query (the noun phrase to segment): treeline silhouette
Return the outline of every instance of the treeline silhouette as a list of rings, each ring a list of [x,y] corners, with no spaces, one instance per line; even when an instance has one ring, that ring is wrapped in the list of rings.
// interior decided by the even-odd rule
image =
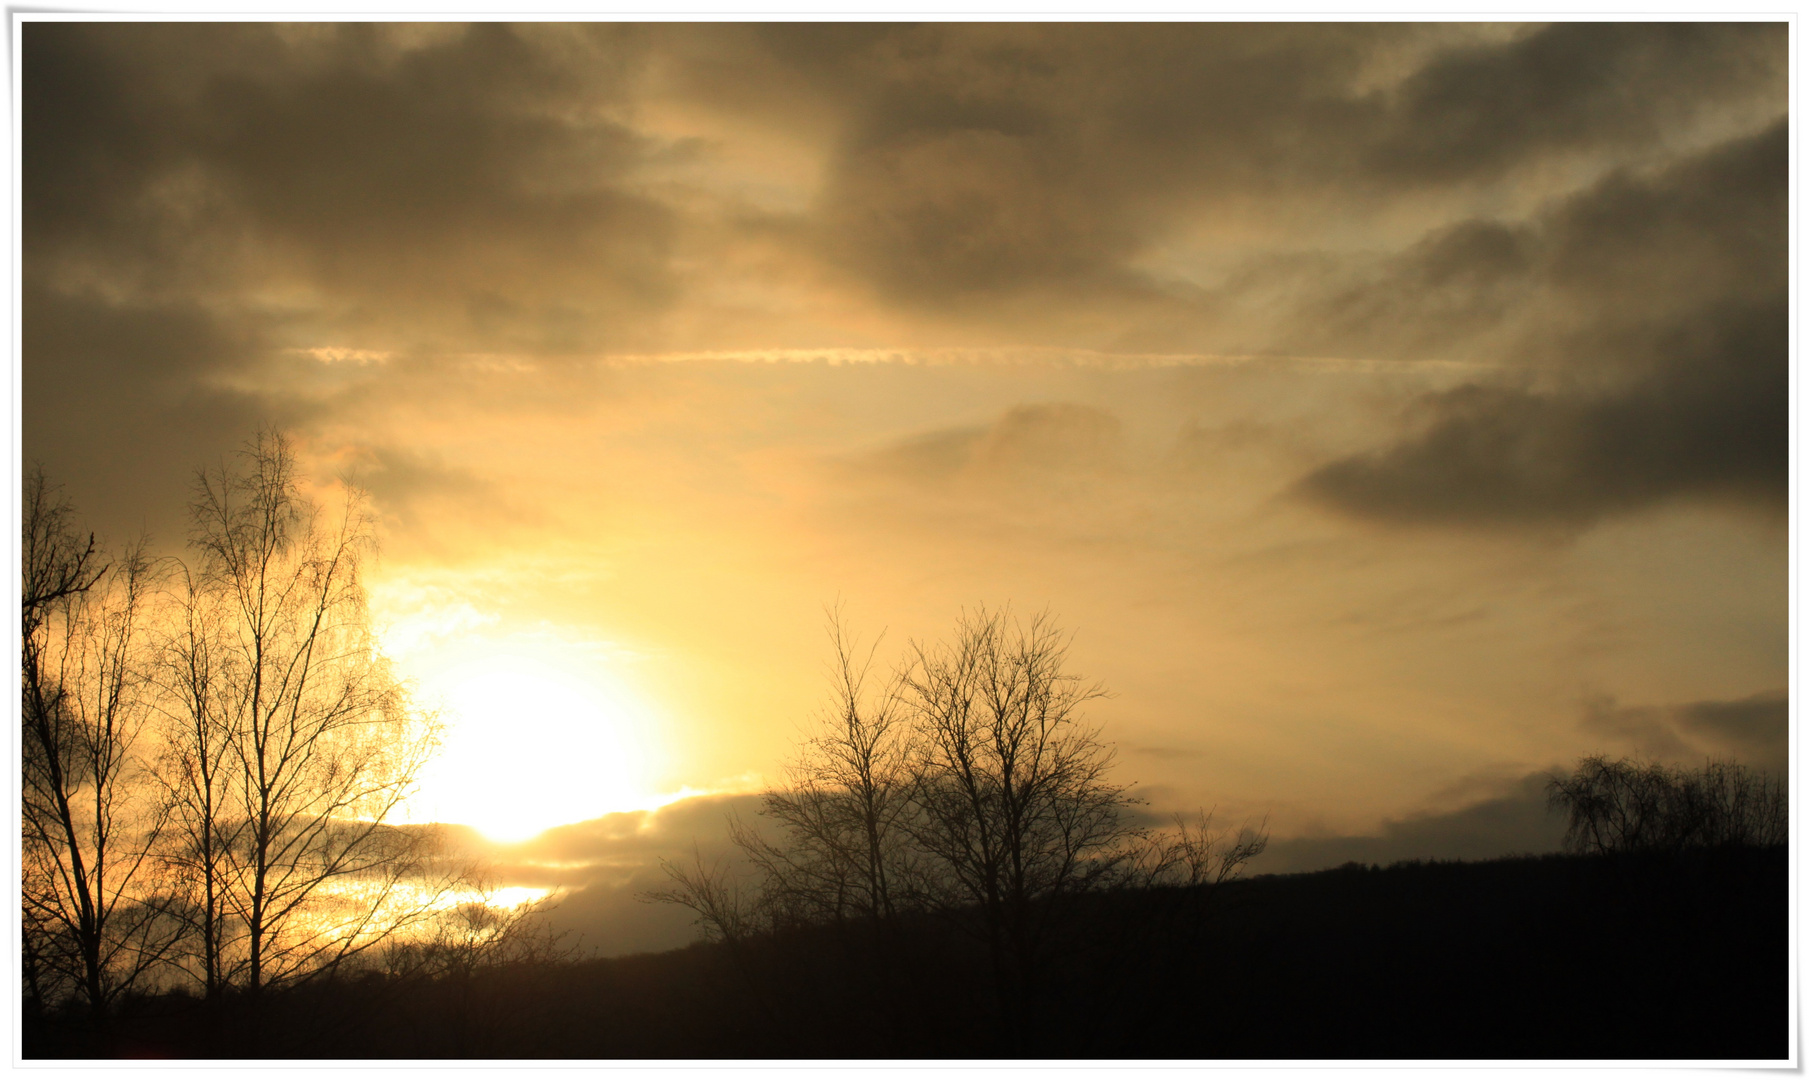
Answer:
[[[889,953],[848,924],[787,927],[659,954],[579,961],[536,957],[432,975],[366,973],[282,990],[266,999],[262,1036],[208,1014],[191,999],[140,995],[123,1000],[105,1043],[77,1019],[29,1018],[23,1033],[26,1057],[127,1055],[169,1057],[707,1059],[815,1058],[1542,1059],[1775,1059],[1789,1056],[1788,857],[1784,848],[1728,847],[1674,853],[1558,854],[1470,863],[1409,863],[1085,895],[1072,913],[1086,943],[1047,965],[1036,1012],[1015,1014],[1007,1031],[993,1001],[987,952],[950,923],[927,915],[901,915]]]

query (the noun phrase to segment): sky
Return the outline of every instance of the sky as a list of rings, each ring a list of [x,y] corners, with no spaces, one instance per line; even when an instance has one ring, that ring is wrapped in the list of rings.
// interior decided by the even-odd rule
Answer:
[[[566,889],[565,917],[612,950],[683,940],[683,918],[631,903],[662,855],[723,842],[722,814],[777,777],[827,702],[825,608],[838,605],[884,663],[980,604],[1053,613],[1072,634],[1071,667],[1112,691],[1088,710],[1153,816],[1205,807],[1229,822],[1266,820],[1275,842],[1255,871],[1550,849],[1561,831],[1543,807],[1545,775],[1591,752],[1788,765],[1788,38],[1785,24],[258,24],[29,22],[22,29],[22,443],[100,532],[181,553],[189,478],[269,424],[291,432],[310,474],[364,486],[382,525],[382,556],[367,578],[387,654],[448,728],[415,810],[474,828],[515,881]]]

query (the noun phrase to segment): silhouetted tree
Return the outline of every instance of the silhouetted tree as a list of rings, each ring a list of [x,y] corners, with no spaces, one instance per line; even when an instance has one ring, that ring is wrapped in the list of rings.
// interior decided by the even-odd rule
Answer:
[[[26,641],[57,602],[89,590],[105,570],[98,555],[96,542],[92,532],[83,541],[75,524],[75,510],[58,486],[51,482],[42,467],[35,467],[26,474],[22,495],[22,606]]]
[[[78,540],[71,506],[37,469],[26,477],[22,538],[23,602],[22,673],[22,881],[23,973],[35,1005],[72,993],[85,1001],[92,1017],[103,1020],[114,1000],[163,963],[182,932],[180,925],[164,917],[151,854],[167,816],[154,788],[142,782],[141,742],[151,716],[142,634],[152,569],[141,548],[128,549],[109,566],[99,567],[94,539]]]
[[[293,449],[281,433],[261,432],[239,455],[238,467],[202,470],[195,479],[190,544],[198,558],[185,598],[190,607],[174,646],[180,722],[172,725],[170,782],[183,796],[176,802],[185,846],[179,857],[201,894],[199,921],[213,930],[204,936],[200,978],[207,987],[240,982],[255,994],[268,985],[318,974],[429,918],[445,885],[422,880],[431,832],[397,828],[392,820],[436,743],[434,725],[415,711],[372,640],[360,571],[374,543],[359,492],[348,485],[345,504],[334,521],[302,493]]]
[[[772,922],[761,893],[744,887],[722,859],[706,865],[699,850],[694,849],[689,865],[661,858],[661,866],[671,885],[642,894],[643,901],[675,904],[692,910],[706,941],[724,942],[738,955],[743,942],[753,935],[771,928]]]
[[[949,641],[911,644],[886,685],[872,680],[873,647],[861,654],[837,611],[830,612],[832,706],[787,772],[786,783],[763,794],[760,826],[731,817],[730,836],[752,873],[744,879],[725,861],[663,864],[671,885],[643,896],[693,909],[707,939],[725,943],[763,1009],[773,1014],[792,1003],[765,999],[766,983],[751,971],[755,940],[776,931],[857,922],[876,931],[865,940],[837,934],[844,986],[864,991],[869,1011],[889,1015],[916,970],[899,927],[905,915],[934,914],[980,943],[1003,1033],[1015,1044],[1031,1037],[1026,1027],[1053,966],[1089,948],[1085,920],[1108,891],[1178,885],[1189,895],[1236,876],[1267,844],[1263,829],[1214,830],[1208,815],[1176,818],[1173,830],[1146,830],[1133,813],[1140,800],[1108,777],[1114,754],[1080,710],[1104,690],[1065,670],[1068,638],[1047,613],[1022,622],[1009,612],[982,610],[961,617]],[[1200,905],[1185,899],[1141,908],[1166,917],[1197,917]],[[795,972],[788,982],[808,985],[811,976]]]
[[[1127,815],[1134,803],[1126,788],[1106,778],[1114,755],[1079,714],[1083,703],[1103,695],[1104,689],[1064,670],[1068,639],[1047,613],[1024,623],[1006,611],[982,611],[962,616],[952,642],[929,645],[914,642],[902,674],[903,698],[916,737],[909,827],[913,841],[929,856],[921,886],[940,910],[976,924],[988,951],[1008,1025],[1038,984],[1041,963],[1065,897],[1108,882],[1130,855],[1139,834]]]
[[[222,590],[203,587],[188,567],[178,565],[179,587],[158,673],[164,689],[160,699],[166,721],[165,742],[155,775],[172,807],[170,837],[161,854],[173,888],[185,901],[177,909],[196,935],[192,951],[199,970],[194,973],[207,999],[216,999],[226,985],[223,960],[238,938],[225,910],[226,857],[248,820],[233,811],[230,796],[233,706],[230,695],[235,682],[229,672],[235,653],[227,634],[232,624]]]
[[[829,612],[829,634],[834,654],[830,669],[833,705],[788,771],[786,784],[763,793],[761,813],[778,831],[776,840],[738,820],[731,820],[731,838],[761,875],[764,907],[776,918],[805,922],[844,919],[854,914],[874,924],[895,914],[911,860],[903,819],[911,811],[907,736],[894,686],[871,687],[870,676],[876,644],[862,658],[838,610]]]
[[[1788,840],[1788,803],[1783,783],[1735,763],[1709,761],[1699,770],[1668,767],[1658,762],[1595,755],[1582,759],[1570,775],[1553,777],[1548,786],[1548,805],[1567,816],[1566,848],[1581,853],[1634,852],[1674,852],[1693,847],[1780,846]]]
[[[501,903],[498,887],[490,880],[475,880],[457,902],[446,907],[444,915],[411,939],[386,942],[382,969],[392,977],[467,978],[481,970],[516,965],[545,965],[572,959],[579,951],[566,932],[555,930],[545,916],[557,905],[557,896],[545,896],[512,904]]]
[[[1126,866],[1120,883],[1133,887],[1178,886],[1193,888],[1218,885],[1239,877],[1249,862],[1266,850],[1269,841],[1265,822],[1256,826],[1246,824],[1235,830],[1214,828],[1213,814],[1202,810],[1191,816],[1174,813],[1172,830],[1146,833]]]

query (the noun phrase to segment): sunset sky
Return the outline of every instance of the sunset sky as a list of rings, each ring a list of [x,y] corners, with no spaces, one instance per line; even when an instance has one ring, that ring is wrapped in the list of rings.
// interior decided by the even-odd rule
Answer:
[[[964,606],[1051,610],[1073,634],[1072,667],[1112,690],[1089,710],[1154,813],[1217,807],[1221,820],[1267,819],[1277,843],[1258,872],[1419,855],[1489,855],[1556,843],[1541,775],[1593,751],[1786,767],[1788,659],[1788,40],[1785,24],[343,25],[29,22],[22,31],[23,453],[61,481],[95,529],[181,553],[188,479],[269,423],[291,431],[313,476],[350,475],[371,494],[384,542],[368,583],[387,652],[449,726],[416,812],[473,827],[506,847],[517,881],[567,885],[578,913],[623,896],[655,854],[721,842],[722,809],[774,778],[827,700],[825,606],[837,604],[887,661],[909,640],[944,636]]]

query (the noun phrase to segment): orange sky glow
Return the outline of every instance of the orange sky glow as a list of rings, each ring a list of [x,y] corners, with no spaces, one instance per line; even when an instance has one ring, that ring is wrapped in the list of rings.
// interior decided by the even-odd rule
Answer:
[[[651,857],[720,827],[720,808],[776,777],[827,701],[825,609],[837,603],[885,663],[979,604],[1053,613],[1073,634],[1071,665],[1112,692],[1088,708],[1153,814],[1214,807],[1225,820],[1268,819],[1274,870],[1332,857],[1335,838],[1422,837],[1426,854],[1496,854],[1541,842],[1536,777],[1594,751],[1785,767],[1787,742],[1787,39],[1783,24],[1329,25],[345,25],[32,23],[24,47],[23,441],[99,530],[181,551],[187,479],[267,423],[286,428],[318,481],[344,475],[369,491],[383,539],[367,583],[385,651],[447,728],[410,813],[471,826],[507,854],[517,888],[627,889]]]

